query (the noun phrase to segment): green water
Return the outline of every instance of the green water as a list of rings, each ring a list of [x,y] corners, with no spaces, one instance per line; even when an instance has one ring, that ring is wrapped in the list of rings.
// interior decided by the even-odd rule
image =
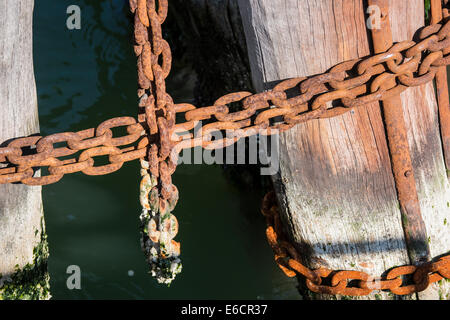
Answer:
[[[286,278],[274,263],[272,252],[265,239],[265,223],[259,211],[261,195],[235,186],[224,178],[221,167],[202,165],[183,165],[178,168],[173,178],[180,192],[180,200],[174,213],[179,218],[180,230],[176,239],[182,244],[183,271],[169,288],[157,284],[148,273],[148,267],[141,252],[138,232],[140,208],[138,198],[139,162],[127,163],[120,171],[107,176],[91,177],[78,173],[65,176],[60,182],[43,188],[44,207],[50,250],[49,270],[51,278],[51,292],[54,299],[201,299],[235,298],[240,299],[273,299],[298,298],[294,280]],[[126,0],[98,1],[37,0],[35,4],[34,23],[34,57],[39,106],[41,131],[43,135],[64,131],[75,131],[97,126],[101,121],[118,116],[137,116],[136,85],[136,63],[132,49],[130,17]],[[186,66],[175,65],[168,83],[168,90],[177,102],[191,102],[195,77]],[[67,7],[73,4],[80,5],[82,17],[82,29],[69,31],[66,27]],[[81,290],[68,290],[66,268],[71,265],[78,265],[81,269]]]

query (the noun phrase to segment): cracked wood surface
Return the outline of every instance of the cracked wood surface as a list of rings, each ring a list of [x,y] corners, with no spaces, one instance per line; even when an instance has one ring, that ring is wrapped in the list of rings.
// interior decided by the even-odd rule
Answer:
[[[0,123],[0,141],[2,145],[10,139],[35,134],[39,132],[37,103],[33,64],[32,36],[33,0],[0,0],[0,108],[1,112]],[[0,272],[4,277],[14,273],[16,264],[20,267],[32,262],[34,248],[40,241],[42,210],[41,187],[32,187],[19,184],[0,185]]]
[[[282,209],[282,218],[292,239],[310,267],[325,266],[334,269],[360,270],[376,276],[395,266],[409,264],[383,123],[379,103],[374,103],[335,118],[312,121],[298,126],[280,135],[280,173],[273,177]],[[258,91],[268,89],[274,81],[322,73],[339,62],[370,55],[371,41],[366,25],[364,0],[240,0],[239,4],[247,41],[253,83]],[[427,230],[432,257],[448,253],[450,215],[448,206],[450,190],[445,170],[440,142],[436,104],[432,83],[416,88],[411,88],[402,94],[402,98],[421,207]],[[391,1],[390,14],[394,42],[412,38],[415,30],[424,25],[424,9],[422,0]],[[447,284],[433,286],[417,296],[422,299],[448,298],[449,288]],[[392,299],[397,298],[385,292],[375,292],[362,299]],[[323,295],[317,298],[327,299],[331,297]],[[414,295],[406,298],[418,298]]]

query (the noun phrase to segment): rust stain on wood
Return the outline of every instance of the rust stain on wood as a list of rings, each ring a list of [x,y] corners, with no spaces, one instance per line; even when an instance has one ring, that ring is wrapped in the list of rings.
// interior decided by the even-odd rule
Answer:
[[[408,250],[408,254],[412,263],[419,263],[428,261],[430,258],[430,250],[427,241],[427,234],[425,224],[421,213],[411,157],[401,99],[399,95],[382,101],[384,115],[384,119],[395,182],[402,216],[402,222]],[[369,5],[377,5],[381,10],[382,19],[381,22],[381,27],[372,29],[373,42],[375,53],[382,52],[389,49],[392,46],[393,42],[389,18],[389,0],[369,0]]]

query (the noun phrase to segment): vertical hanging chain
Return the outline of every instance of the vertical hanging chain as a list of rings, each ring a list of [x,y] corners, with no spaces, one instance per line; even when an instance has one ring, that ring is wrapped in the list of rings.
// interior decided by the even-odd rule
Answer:
[[[135,18],[135,53],[137,57],[138,77],[139,88],[138,92],[140,112],[138,121],[146,124],[148,149],[146,158],[141,159],[141,165],[140,202],[142,206],[141,221],[141,244],[151,268],[151,272],[158,282],[169,284],[182,269],[180,258],[180,244],[173,240],[178,231],[178,221],[172,213],[178,200],[178,190],[172,183],[171,176],[175,170],[176,164],[170,156],[173,148],[170,138],[170,134],[175,124],[175,107],[172,99],[166,91],[165,81],[171,69],[171,53],[169,45],[163,38],[161,25],[166,20],[168,9],[168,0],[162,0],[130,0],[130,6]],[[149,141],[151,136],[155,141]]]

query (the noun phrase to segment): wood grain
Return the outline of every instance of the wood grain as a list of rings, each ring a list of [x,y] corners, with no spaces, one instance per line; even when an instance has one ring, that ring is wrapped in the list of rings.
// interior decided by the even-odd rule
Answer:
[[[450,188],[446,173],[440,136],[437,104],[433,84],[430,83],[417,88],[412,88],[401,95],[403,108],[408,131],[409,145],[410,145],[422,215],[425,221],[429,242],[431,256],[435,257],[450,252],[450,224],[446,222],[450,220]],[[391,26],[393,33],[393,40],[397,42],[414,36],[414,31],[424,25],[423,6],[423,1],[402,1],[390,0],[391,14]],[[418,295],[423,299],[450,299],[450,286],[445,281],[442,285],[434,284],[432,288]]]
[[[33,65],[32,34],[33,0],[20,0],[14,1],[0,0],[0,143],[4,143],[13,138],[39,133],[37,102]],[[14,272],[17,264],[20,268],[33,261],[33,248],[40,242],[42,210],[41,187],[31,187],[19,184],[0,185],[0,274],[6,277]]]
[[[333,119],[316,120],[297,126],[280,136],[280,173],[273,177],[283,209],[283,218],[292,239],[310,267],[324,266],[335,269],[361,270],[377,276],[392,267],[409,263],[382,118],[377,102]],[[290,0],[282,1],[260,0],[243,1],[239,2],[247,40],[253,82],[257,90],[268,89],[274,81],[295,77],[322,73],[339,62],[369,55],[370,47],[363,0]],[[445,173],[436,122],[436,105],[431,84],[402,94],[414,163],[423,213],[431,239],[431,250],[434,255],[445,253],[442,241],[448,241],[448,225],[444,226],[444,217],[448,217],[448,182],[444,179]],[[394,41],[411,38],[415,30],[423,24],[423,3],[419,0],[391,1],[391,17]],[[436,299],[440,290],[445,298],[448,288],[428,289]],[[393,299],[391,295],[378,293],[365,298]]]

